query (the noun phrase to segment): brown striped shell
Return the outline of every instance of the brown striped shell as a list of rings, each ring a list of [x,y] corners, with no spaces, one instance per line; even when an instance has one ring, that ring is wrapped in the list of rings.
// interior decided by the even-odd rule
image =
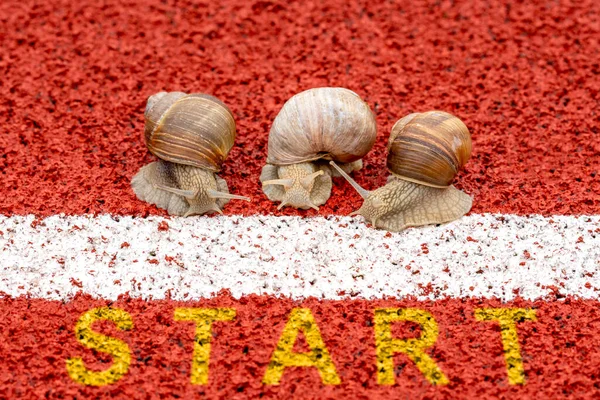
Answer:
[[[450,186],[457,173],[469,160],[471,153],[471,137],[468,129],[460,119],[448,113],[441,111],[431,111],[427,112],[410,114],[398,121],[392,129],[388,143],[388,150],[387,167],[396,175],[401,178],[428,186],[441,188]]]
[[[371,150],[376,138],[376,123],[375,118],[368,105],[354,92],[344,88],[313,88],[297,94],[288,100],[274,120],[269,136],[267,163],[275,165],[289,165],[321,159],[349,163],[359,160]]]
[[[215,97],[200,93],[188,94],[180,92],[162,92],[151,96],[148,100],[145,113],[145,139],[149,151],[160,159],[179,164],[188,165],[205,169],[214,172],[218,172],[228,153],[233,146],[236,134],[236,128],[233,115],[227,106]]]

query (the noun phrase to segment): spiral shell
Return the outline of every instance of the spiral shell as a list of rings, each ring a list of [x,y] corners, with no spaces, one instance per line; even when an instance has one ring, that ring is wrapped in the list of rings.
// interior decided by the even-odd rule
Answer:
[[[228,107],[215,97],[201,93],[187,94],[180,92],[162,92],[151,96],[148,100],[145,115],[145,138],[147,146],[150,152],[159,158],[170,162],[202,168],[214,172],[218,172],[227,155],[233,146],[236,134],[236,128],[234,118]]]
[[[286,102],[275,119],[269,134],[268,153],[267,163],[277,165],[288,165],[321,159],[349,163],[361,159],[372,147],[376,138],[376,120],[369,107],[356,93],[344,88],[314,88],[295,95]]]
[[[430,111],[423,113],[413,113],[399,120],[392,129],[388,143],[388,150],[387,167],[396,175],[407,180],[428,186],[441,188],[450,186],[457,173],[466,163],[469,159],[471,154],[471,137],[468,129],[460,119],[448,113],[441,111]]]

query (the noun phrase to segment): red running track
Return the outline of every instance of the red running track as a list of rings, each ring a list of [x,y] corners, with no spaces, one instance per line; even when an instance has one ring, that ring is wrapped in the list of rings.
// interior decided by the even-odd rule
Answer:
[[[224,292],[212,299],[198,302],[150,301],[122,298],[115,302],[100,301],[81,296],[65,303],[42,300],[13,299],[0,302],[1,323],[0,338],[0,392],[4,398],[81,398],[120,396],[119,398],[157,398],[161,396],[177,396],[184,398],[203,395],[213,398],[288,398],[292,396],[320,399],[347,398],[386,398],[402,396],[408,398],[466,398],[489,399],[504,397],[527,398],[568,398],[591,399],[600,397],[600,348],[598,302],[566,299],[530,302],[516,301],[507,304],[491,300],[445,300],[430,302],[384,300],[376,301],[321,301],[313,299],[302,302],[251,295],[236,301]],[[396,386],[378,385],[377,378],[373,316],[374,308],[397,308],[414,307],[429,311],[439,327],[439,335],[434,346],[426,351],[450,381],[447,385],[432,386],[404,354],[394,356]],[[133,329],[121,332],[108,322],[95,323],[94,331],[123,340],[131,351],[131,362],[128,373],[115,384],[99,388],[76,384],[67,374],[66,359],[82,356],[87,369],[104,370],[113,362],[110,356],[87,349],[78,343],[73,330],[77,319],[91,308],[108,306],[128,312],[133,322]],[[278,386],[263,384],[262,379],[291,310],[297,307],[310,308],[341,381],[340,385],[323,385],[316,368],[287,368]],[[233,321],[213,323],[208,385],[191,385],[190,374],[194,342],[194,323],[174,321],[175,307],[234,308],[237,314]],[[479,322],[474,317],[475,308],[515,307],[536,309],[537,321],[523,321],[516,324],[526,385],[509,385],[499,326],[494,322]],[[421,334],[419,326],[411,323],[394,323],[391,331],[396,338],[418,338]],[[300,334],[293,352],[309,352],[304,336]]]
[[[266,155],[267,136],[273,119],[285,101],[295,93],[317,86],[342,86],[354,90],[366,100],[377,116],[378,141],[355,178],[368,189],[383,185],[386,179],[384,148],[393,122],[411,112],[441,109],[459,116],[473,132],[474,156],[455,183],[474,197],[473,213],[597,215],[600,211],[600,4],[596,1],[387,1],[185,1],[167,0],[82,2],[70,0],[7,0],[0,2],[0,215],[35,214],[42,217],[57,214],[105,213],[142,216],[166,213],[135,199],[128,182],[141,166],[152,160],[142,142],[144,108],[148,95],[164,90],[213,93],[231,107],[238,125],[238,138],[222,172],[233,193],[253,197],[253,203],[231,202],[224,209],[225,214],[317,215],[315,211],[278,210],[263,196],[258,180]],[[504,303],[495,300],[445,299],[428,302],[385,300],[306,300],[298,303],[284,298],[249,296],[237,301],[225,293],[201,302],[147,301],[125,298],[113,303],[80,295],[68,302],[0,295],[0,398],[148,398],[171,395],[222,398],[288,398],[292,395],[317,398],[406,396],[412,398],[600,398],[600,325],[597,300],[553,299]],[[440,334],[429,354],[450,381],[446,386],[432,386],[405,355],[394,356],[396,386],[378,386],[372,312],[378,307],[413,307],[428,310],[438,323]],[[279,386],[265,385],[261,381],[290,311],[297,306],[311,309],[342,383],[324,387],[315,368],[287,368]],[[77,319],[91,308],[108,305],[130,313],[134,327],[121,332],[108,322],[95,324],[94,330],[124,341],[131,351],[131,365],[120,381],[101,389],[77,384],[67,374],[66,359],[81,356],[90,369],[104,370],[115,362],[111,356],[84,348],[73,333]],[[173,320],[175,307],[234,307],[235,321],[215,323],[207,386],[191,386],[190,371],[194,332],[193,323]],[[473,310],[484,307],[534,308],[538,320],[516,324],[526,385],[509,385],[498,324],[476,321]],[[329,201],[318,214],[348,214],[362,202],[348,184],[338,178]],[[396,324],[392,332],[396,338],[419,337],[418,326]],[[301,336],[294,351],[306,351],[307,344]]]
[[[385,183],[385,145],[392,123],[408,113],[439,108],[455,114],[465,121],[473,136],[475,153],[456,184],[475,197],[473,212],[564,214],[596,214],[600,209],[599,155],[600,39],[599,2],[591,0],[558,2],[468,1],[327,1],[177,1],[169,0],[84,2],[65,0],[10,0],[0,3],[0,74],[2,130],[0,137],[0,214],[106,213],[144,215],[165,213],[136,200],[129,186],[130,178],[151,159],[142,142],[143,112],[147,96],[164,89],[213,93],[230,106],[237,120],[239,136],[222,173],[233,192],[253,197],[253,203],[229,203],[226,214],[298,213],[288,207],[280,213],[261,193],[258,178],[266,156],[266,141],[271,122],[287,98],[300,91],[317,86],[345,86],[359,93],[376,112],[379,134],[375,148],[365,159],[366,168],[357,174],[357,181],[371,189]],[[331,200],[320,210],[320,214],[346,214],[361,204],[358,196],[343,180],[337,180]]]

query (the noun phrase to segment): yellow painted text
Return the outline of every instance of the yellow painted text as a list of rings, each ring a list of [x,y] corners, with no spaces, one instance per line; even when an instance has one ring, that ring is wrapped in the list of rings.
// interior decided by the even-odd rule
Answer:
[[[192,321],[196,323],[195,339],[191,370],[191,383],[195,385],[206,385],[208,382],[212,332],[212,323],[218,321],[232,321],[236,316],[236,310],[228,308],[176,308],[173,318],[177,321]]]
[[[128,345],[121,340],[94,332],[91,328],[94,322],[102,320],[112,321],[119,330],[129,330],[133,328],[133,322],[131,316],[126,312],[119,309],[107,307],[100,307],[89,311],[81,316],[75,327],[75,335],[78,341],[87,348],[112,355],[113,363],[108,369],[101,371],[94,371],[87,369],[81,357],[71,358],[67,359],[66,364],[67,371],[72,380],[83,385],[96,386],[103,386],[113,384],[123,377],[128,371],[131,359],[131,353]]]
[[[508,380],[511,385],[525,385],[525,377],[519,342],[517,334],[516,323],[523,321],[536,321],[536,311],[531,309],[509,308],[488,308],[486,309],[475,309],[475,316],[478,321],[494,321],[499,323],[501,332],[501,336],[507,368]]]
[[[263,383],[271,385],[278,385],[286,368],[289,367],[312,367],[317,368],[323,384],[328,385],[337,385],[341,383],[335,366],[324,343],[318,327],[310,310],[303,308],[296,308],[291,311],[288,321],[284,328],[264,376]],[[293,352],[293,347],[301,330],[310,349],[310,352],[300,353]]]
[[[378,376],[378,383],[382,385],[391,385],[395,384],[394,363],[394,354],[403,353],[409,357],[429,382],[436,385],[444,385],[448,383],[448,379],[425,350],[434,345],[438,336],[438,326],[432,315],[428,311],[417,309],[401,309],[388,308],[375,310],[374,321]],[[419,338],[411,339],[398,339],[392,337],[391,323],[399,321],[408,321],[418,323],[421,327],[421,334]]]

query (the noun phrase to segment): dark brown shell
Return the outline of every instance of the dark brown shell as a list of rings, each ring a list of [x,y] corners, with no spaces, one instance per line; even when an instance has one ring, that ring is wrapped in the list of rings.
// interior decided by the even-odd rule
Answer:
[[[328,87],[310,89],[297,94],[286,102],[274,121],[269,134],[267,163],[277,165],[288,165],[321,159],[349,163],[359,160],[371,150],[376,138],[376,124],[375,117],[368,105],[355,93],[349,89]]]
[[[162,92],[149,97],[145,113],[145,139],[149,151],[157,157],[167,161],[206,169],[214,172],[218,172],[234,143],[236,132],[235,121],[233,115],[227,106],[215,97],[204,94],[187,94],[180,92]]]
[[[446,187],[450,186],[457,173],[469,160],[471,153],[471,139],[469,131],[465,124],[458,118],[448,113],[441,111],[430,111],[428,112],[411,114],[398,121],[392,129],[388,143],[388,150],[387,167],[396,175],[407,180],[433,187]]]

